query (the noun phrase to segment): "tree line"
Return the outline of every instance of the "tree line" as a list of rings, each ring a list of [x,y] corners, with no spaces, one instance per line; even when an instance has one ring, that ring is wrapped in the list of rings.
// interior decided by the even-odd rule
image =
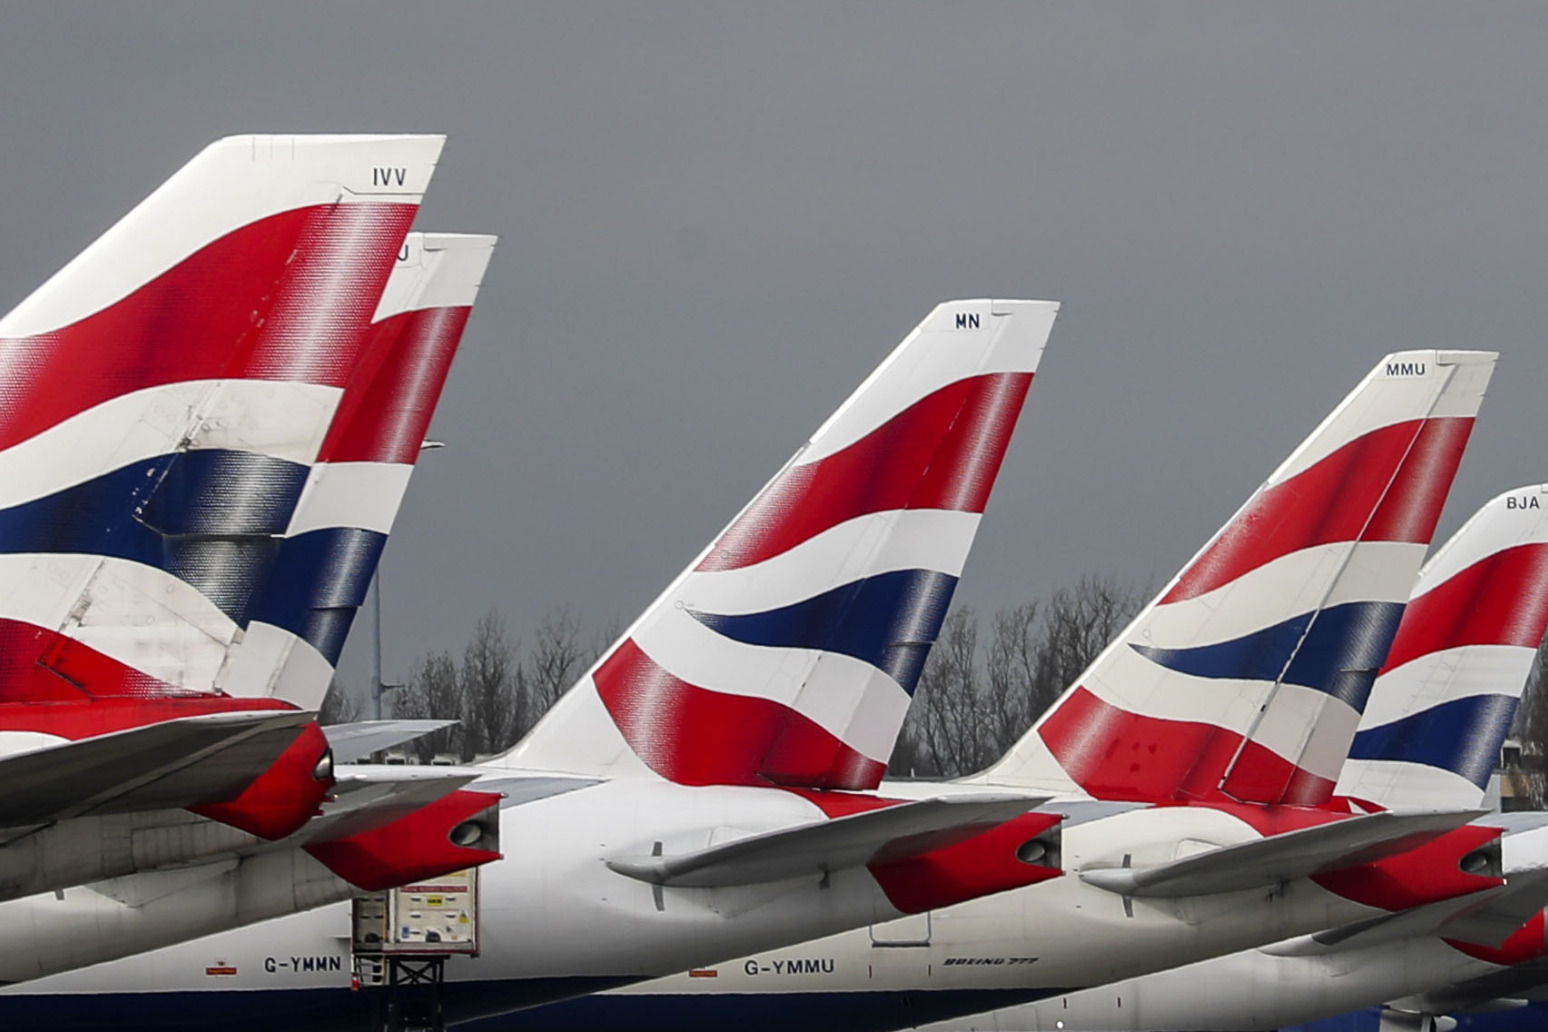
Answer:
[[[888,768],[893,777],[954,777],[980,770],[1000,758],[1065,691],[1139,610],[1152,591],[1109,576],[1090,574],[1037,600],[983,614],[966,604],[952,607],[924,668]],[[419,657],[404,687],[393,694],[394,717],[448,719],[459,723],[410,745],[422,763],[444,753],[465,761],[510,749],[595,660],[616,634],[586,635],[579,616],[567,610],[549,611],[524,641],[513,636],[497,609],[480,617],[460,655],[444,650]],[[1548,789],[1548,681],[1539,674],[1548,649],[1544,641],[1514,727],[1522,742],[1522,769],[1515,787],[1541,807]],[[360,720],[360,705],[336,683],[323,706],[324,724]]]
[[[391,715],[397,718],[455,720],[457,724],[417,740],[407,747],[424,763],[438,755],[451,755],[463,762],[504,751],[516,743],[593,662],[601,648],[583,637],[581,618],[566,609],[547,612],[526,644],[512,636],[499,610],[491,609],[478,619],[471,637],[459,655],[443,650],[423,655],[414,663],[406,683],[390,695]],[[341,723],[360,719],[361,705],[335,681],[321,711],[322,723]]]
[[[1524,697],[1513,724],[1513,733],[1520,739],[1521,751],[1519,769],[1508,773],[1513,783],[1510,787],[1528,800],[1532,809],[1544,809],[1548,801],[1548,684],[1543,676],[1544,665],[1548,658],[1548,637],[1538,648]]]
[[[1055,590],[1046,598],[998,610],[986,619],[970,606],[953,607],[926,663],[889,765],[897,776],[954,777],[980,770],[1002,756],[1063,693],[1140,609],[1149,593],[1112,577],[1087,574],[1072,585]]]

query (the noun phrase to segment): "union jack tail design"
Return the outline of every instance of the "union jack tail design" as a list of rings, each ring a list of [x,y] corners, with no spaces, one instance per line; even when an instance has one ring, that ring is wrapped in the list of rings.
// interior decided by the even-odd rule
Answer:
[[[0,322],[0,702],[207,696],[227,652],[240,638],[345,390],[359,366],[374,313],[444,141],[434,136],[235,137],[215,142]],[[131,707],[110,707],[131,724],[159,718]]]
[[[985,780],[1084,791],[1098,798],[1148,802],[1221,798],[1246,802],[1320,804],[1329,798],[1378,669],[1386,655],[1465,446],[1494,363],[1493,353],[1402,352],[1386,357],[1288,459],[999,764],[983,775]]]
[[[1050,302],[974,300],[939,305],[505,759],[512,766],[612,775],[656,776],[689,785],[730,784],[866,789],[878,784],[929,647],[936,637],[1056,313]]]
[[[293,512],[265,583],[255,596],[241,647],[229,652],[217,685],[233,695],[277,697],[307,710],[320,706],[354,617],[364,598],[398,511],[497,239],[493,236],[411,233],[405,242],[371,326],[369,340]]]
[[[1513,489],[1490,501],[1426,562],[1360,724],[1337,786],[1338,795],[1381,808],[1473,808],[1479,805],[1528,679],[1537,648],[1548,625],[1548,484]]]

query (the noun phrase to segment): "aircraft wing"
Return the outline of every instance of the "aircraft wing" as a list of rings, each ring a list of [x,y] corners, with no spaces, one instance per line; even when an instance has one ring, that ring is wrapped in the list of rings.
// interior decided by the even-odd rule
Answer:
[[[375,720],[325,726],[323,730],[337,762],[346,763],[358,760],[373,753],[391,748],[457,724],[456,720]]]
[[[651,883],[681,887],[711,887],[750,884],[823,873],[876,862],[894,862],[955,844],[1011,820],[1046,801],[1045,797],[985,793],[915,801],[751,836],[687,854],[622,858],[606,861],[609,868],[621,874]]]
[[[1487,811],[1470,810],[1403,813],[1389,811],[1363,815],[1236,844],[1152,866],[1108,868],[1081,871],[1081,879],[1096,887],[1128,896],[1180,897],[1236,891],[1364,864],[1406,851],[1484,815]]]
[[[1413,997],[1394,1002],[1404,1009],[1436,1014],[1442,1014],[1466,1011],[1483,1011],[1514,1008],[1521,1005],[1512,1001],[1541,998],[1548,983],[1548,959],[1541,958],[1505,968]]]
[[[1318,956],[1365,948],[1382,943],[1431,935],[1477,942],[1483,945],[1497,945],[1520,927],[1532,914],[1520,914],[1508,931],[1500,932],[1501,923],[1520,910],[1522,902],[1531,892],[1518,884],[1519,875],[1511,874],[1509,883],[1472,894],[1360,920],[1258,948],[1260,953],[1272,956]],[[1544,886],[1534,881],[1528,883],[1540,894]]]
[[[314,715],[303,711],[264,710],[216,713],[180,718],[0,757],[0,828],[23,828],[83,815],[185,807],[228,801],[239,795],[283,753]]]

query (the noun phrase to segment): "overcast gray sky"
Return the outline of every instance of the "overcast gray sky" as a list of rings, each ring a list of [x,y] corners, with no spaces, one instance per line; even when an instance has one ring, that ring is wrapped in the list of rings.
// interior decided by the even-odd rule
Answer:
[[[1093,569],[1140,581],[1166,578],[1385,351],[1472,346],[1502,351],[1501,365],[1441,530],[1446,533],[1495,492],[1548,477],[1542,453],[1548,363],[1548,7],[1537,4],[994,4],[366,3],[7,3],[0,31],[0,308],[10,307],[213,137],[249,131],[446,131],[452,136],[419,223],[420,229],[497,232],[503,239],[432,432],[451,446],[425,458],[385,558],[388,675],[401,675],[418,652],[460,645],[481,611],[498,605],[519,635],[550,606],[572,606],[593,626],[632,617],[936,301],[964,296],[1046,297],[1065,303],[958,597],[987,608],[1021,601]],[[365,681],[358,632],[344,670]]]

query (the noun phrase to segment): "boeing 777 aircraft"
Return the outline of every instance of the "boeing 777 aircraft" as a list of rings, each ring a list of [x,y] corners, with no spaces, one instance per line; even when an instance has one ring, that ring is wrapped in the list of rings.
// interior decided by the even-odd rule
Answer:
[[[600,987],[661,963],[713,968],[716,978],[677,979],[627,996],[606,995],[520,1014],[521,1027],[621,1021],[661,1028],[707,1012],[746,1027],[900,1028],[943,1013],[969,1014],[1001,1000],[1030,999],[1140,971],[1497,887],[1496,829],[1463,827],[1474,812],[1356,814],[1329,804],[1338,736],[1349,737],[1395,630],[1493,367],[1493,355],[1449,352],[1390,355],[1324,422],[1003,762],[984,776],[957,785],[884,784],[886,797],[934,804],[1012,787],[1061,793],[1048,810],[1066,815],[1063,860],[1081,875],[1026,887],[978,904],[914,897],[917,915],[901,927],[877,916],[870,929],[714,965],[709,958],[735,936],[694,949],[655,950],[675,930],[701,934],[698,906],[738,920],[774,908],[787,929],[802,917],[793,904],[813,881],[764,851],[792,832],[760,829],[743,809],[724,838],[697,822],[651,833],[675,787],[729,769],[769,782],[800,771],[873,776],[858,736],[827,746],[808,723],[768,724],[771,702],[747,689],[722,699],[710,685],[732,686],[750,670],[773,686],[791,648],[825,628],[819,660],[862,654],[859,637],[811,616],[839,612],[835,598],[932,598],[925,591],[880,595],[881,568],[840,567],[813,586],[757,585],[746,573],[760,568],[801,578],[820,568],[794,559],[847,554],[865,540],[852,494],[828,470],[897,469],[888,452],[849,452],[828,442],[877,441],[878,407],[853,399],[800,454],[498,768],[529,778],[544,770],[578,804],[602,777],[640,813],[633,834],[615,835],[604,795],[576,813],[573,846],[534,851],[525,880],[506,863],[490,866],[484,956],[449,967],[448,1016],[471,1019],[535,1002],[534,973],[565,981],[550,993]],[[264,970],[261,956],[336,952],[339,916],[322,913],[277,922],[241,942],[224,936],[0,995],[0,1011],[68,1026],[107,1006],[125,1028],[229,1013],[226,989],[241,991],[245,1012],[294,1025],[305,1015],[346,1015],[354,1005],[336,974]],[[683,726],[771,729],[742,760],[714,760]],[[888,565],[918,572],[948,566],[931,556],[958,515],[917,513],[914,560]],[[552,858],[583,853],[586,841],[603,842],[606,865],[589,872]],[[519,825],[537,832],[536,812],[521,804],[505,810],[505,834]],[[239,973],[212,987],[201,973],[216,955]],[[870,626],[928,626],[932,637],[939,612]],[[1129,720],[1083,718],[1098,703],[1129,714]],[[1161,752],[1162,739],[1189,732],[1190,749]],[[785,890],[750,879],[790,872]],[[623,940],[597,950],[592,940],[624,929]],[[902,887],[872,864],[887,893]],[[862,691],[845,712],[869,711]],[[897,356],[869,384],[882,385]],[[625,780],[644,767],[659,777]],[[826,798],[802,788],[794,800]],[[872,557],[902,547],[875,544]],[[976,858],[985,873],[1006,868]]]

